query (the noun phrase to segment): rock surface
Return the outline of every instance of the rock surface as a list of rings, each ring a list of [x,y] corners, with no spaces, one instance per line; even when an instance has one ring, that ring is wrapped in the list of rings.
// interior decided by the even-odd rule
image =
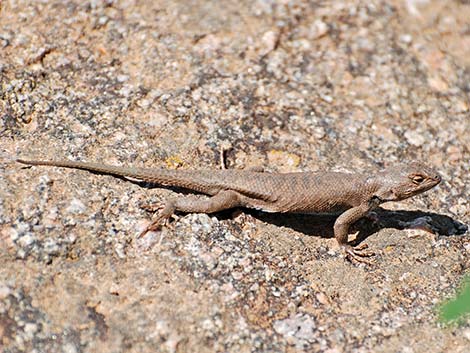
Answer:
[[[468,327],[440,327],[436,317],[436,304],[452,295],[470,265],[470,239],[466,226],[470,221],[470,34],[470,4],[466,1],[270,1],[8,1],[0,4],[0,342],[2,352],[366,352],[468,352],[470,341]],[[152,217],[139,206],[175,195],[173,191],[80,171],[41,167],[25,168],[11,161],[13,157],[65,158],[152,167],[183,168],[220,168],[220,150],[225,149],[228,168],[264,167],[276,171],[327,170],[372,171],[403,160],[420,160],[438,169],[444,179],[439,187],[417,198],[388,206],[377,213],[376,221],[362,220],[355,228],[379,254],[375,266],[353,266],[342,258],[332,234],[332,219],[328,217],[270,215],[236,210],[215,215],[185,214],[170,228],[135,239]]]

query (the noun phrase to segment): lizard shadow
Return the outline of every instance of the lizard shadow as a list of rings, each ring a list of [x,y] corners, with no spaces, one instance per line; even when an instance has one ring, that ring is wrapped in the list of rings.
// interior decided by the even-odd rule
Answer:
[[[467,232],[468,226],[446,215],[430,212],[401,210],[395,211],[387,210],[379,207],[369,216],[359,220],[350,227],[350,234],[359,231],[355,241],[358,243],[366,239],[371,235],[385,228],[391,228],[400,230],[409,229],[422,229],[441,236],[462,235]],[[279,226],[287,227],[309,236],[317,236],[325,238],[329,238],[334,237],[333,227],[337,216],[331,215],[315,215],[295,214],[269,213],[253,210],[244,210],[244,212],[249,214],[259,220]]]

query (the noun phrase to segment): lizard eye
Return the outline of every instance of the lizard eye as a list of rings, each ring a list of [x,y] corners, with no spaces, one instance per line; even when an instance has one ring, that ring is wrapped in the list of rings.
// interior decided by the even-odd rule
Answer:
[[[411,178],[413,182],[414,183],[418,185],[418,184],[422,183],[425,179],[423,176],[419,175],[415,175],[411,177]]]

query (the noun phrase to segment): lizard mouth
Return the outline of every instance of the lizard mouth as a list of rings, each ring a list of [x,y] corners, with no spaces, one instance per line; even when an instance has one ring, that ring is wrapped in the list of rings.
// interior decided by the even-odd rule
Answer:
[[[420,184],[419,186],[415,185],[410,186],[406,188],[399,188],[392,191],[393,196],[390,198],[383,198],[380,200],[384,202],[391,201],[400,201],[414,196],[420,194],[429,190],[441,182],[441,177],[437,175],[435,177],[429,178]]]
[[[409,189],[403,193],[404,198],[408,198],[426,191],[429,190],[441,182],[441,178],[440,176],[436,176],[435,178],[430,179],[423,183],[418,187],[411,188]]]

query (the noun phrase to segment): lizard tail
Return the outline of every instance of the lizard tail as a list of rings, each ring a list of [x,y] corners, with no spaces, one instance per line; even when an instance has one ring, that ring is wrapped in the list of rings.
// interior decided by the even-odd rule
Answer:
[[[98,172],[98,173],[113,174],[113,175],[126,176],[129,174],[134,174],[133,169],[107,165],[99,163],[83,162],[74,161],[56,160],[32,160],[16,159],[17,162],[28,165],[33,165],[52,166],[68,168],[79,169]]]
[[[124,177],[167,186],[173,186],[180,187],[208,194],[212,194],[221,188],[214,187],[210,177],[214,172],[207,173],[200,171],[196,177],[192,171],[160,169],[153,169],[129,167],[107,165],[102,163],[59,160],[32,160],[16,159],[17,162],[28,165],[51,166],[78,169],[111,175]]]

